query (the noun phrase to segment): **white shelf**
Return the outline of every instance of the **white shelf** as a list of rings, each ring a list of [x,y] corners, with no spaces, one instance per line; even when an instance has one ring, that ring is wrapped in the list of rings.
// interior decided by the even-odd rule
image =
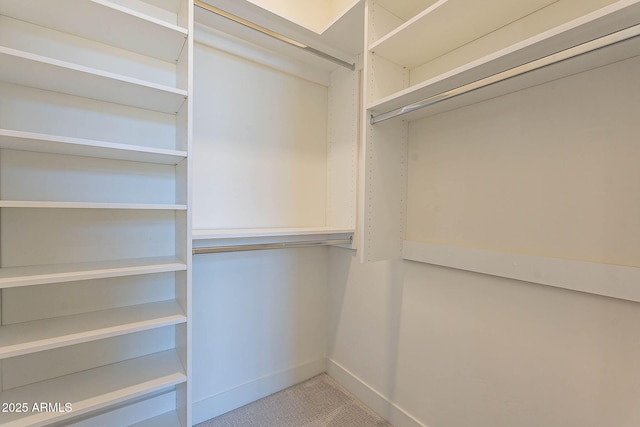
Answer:
[[[440,0],[370,46],[370,50],[394,63],[411,69],[493,31],[552,3],[557,0],[514,0],[510,1],[498,0],[472,1],[460,0]]]
[[[327,53],[348,62],[353,62],[353,56],[362,52],[363,46],[364,23],[362,18],[363,2],[351,0],[348,4],[344,3],[345,9],[341,15],[321,29],[312,30],[279,15],[269,11],[249,0],[217,0],[209,3],[225,11],[248,20],[304,44]],[[263,47],[312,65],[325,70],[332,70],[338,67],[335,63],[288,45],[264,35],[237,25],[228,20],[219,17],[196,6],[196,23],[202,24]]]
[[[76,202],[60,202],[38,201],[12,201],[4,200],[0,202],[0,208],[28,208],[81,209],[109,209],[132,210],[186,210],[186,205],[176,204],[144,204],[122,203]]]
[[[324,227],[299,227],[297,228],[268,228],[246,229],[226,229],[204,230],[193,230],[192,236],[193,240],[237,239],[242,238],[269,237],[292,236],[308,236],[346,234],[353,234],[355,229]]]
[[[69,375],[8,390],[0,393],[0,402],[26,402],[30,408],[37,402],[68,402],[72,404],[72,412],[47,412],[3,413],[0,425],[4,427],[31,427],[44,426],[95,411],[177,385],[186,381],[186,377],[183,367],[175,350],[170,350]]]
[[[407,21],[434,4],[438,0],[405,0],[401,1],[395,0],[376,0],[376,3],[383,7],[394,15],[405,21]]]
[[[8,358],[45,350],[97,340],[186,322],[186,317],[182,310],[176,302],[172,300],[99,311],[8,325],[0,327],[0,359]]]
[[[367,109],[377,114],[393,110],[428,98],[556,53],[572,47],[630,27],[640,22],[640,1],[630,0],[616,3],[552,29],[460,67],[367,105]],[[629,41],[552,66],[511,79],[505,82],[487,87],[402,117],[406,119],[415,119],[488,99],[617,61],[638,55],[637,42]]]
[[[183,427],[176,412],[175,411],[171,411],[138,423],[132,425],[129,427]]]
[[[0,46],[0,81],[52,91],[162,112],[174,114],[179,110],[188,94],[185,90],[170,87],[87,67],[53,59],[6,47]]]
[[[174,165],[187,158],[187,153],[183,151],[164,149],[84,139],[4,129],[0,129],[0,149],[7,149],[69,155],[141,162]]]
[[[186,270],[186,264],[173,257],[159,257],[157,258],[146,258],[96,262],[53,265],[46,265],[15,267],[8,267],[0,269],[0,288],[6,288],[86,280],[129,276],[145,274],[182,271]]]
[[[0,2],[0,14],[79,36],[167,61],[176,62],[183,48],[187,35],[186,29],[105,0],[56,0],[55,7],[50,7],[51,0],[30,0],[28,1],[8,1]]]
[[[362,19],[364,11],[364,2],[357,0],[353,0],[349,6],[342,14],[338,16],[318,33],[322,42],[333,48],[342,52],[348,56],[354,57],[362,53],[364,44],[363,40],[364,34],[364,20]],[[352,58],[346,62],[354,62]]]

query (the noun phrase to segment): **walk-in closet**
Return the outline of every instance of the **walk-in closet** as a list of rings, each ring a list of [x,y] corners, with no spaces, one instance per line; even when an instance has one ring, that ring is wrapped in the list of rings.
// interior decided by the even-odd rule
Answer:
[[[94,427],[190,427],[217,418],[224,425],[299,426],[492,427],[632,427],[640,425],[640,101],[640,0],[0,0],[0,427],[55,426]],[[282,417],[260,402],[270,395],[278,407],[299,412]],[[315,401],[313,410],[292,402]],[[234,411],[259,403],[243,415]],[[368,421],[353,421],[356,411]]]

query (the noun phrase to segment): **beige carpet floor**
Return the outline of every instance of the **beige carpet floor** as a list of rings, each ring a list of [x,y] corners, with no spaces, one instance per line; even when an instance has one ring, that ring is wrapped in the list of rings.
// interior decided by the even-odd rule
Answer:
[[[197,425],[196,427],[393,427],[376,414],[326,374],[322,374],[304,382]]]

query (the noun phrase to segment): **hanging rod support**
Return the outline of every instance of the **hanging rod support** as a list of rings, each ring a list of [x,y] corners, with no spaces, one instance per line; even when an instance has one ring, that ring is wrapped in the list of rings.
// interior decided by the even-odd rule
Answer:
[[[245,19],[208,4],[200,0],[194,0],[194,5],[208,11],[249,28],[256,31],[290,45],[313,54],[341,66],[355,71],[355,64],[347,62],[343,60],[292,39],[288,37],[268,29]]]
[[[341,245],[348,245],[352,244],[352,238],[347,239],[335,239],[312,241],[298,241],[274,243],[262,243],[242,245],[216,246],[211,247],[193,248],[192,255],[228,252],[249,251],[275,249],[283,249],[318,246]]]
[[[370,124],[374,124],[434,105],[444,101],[518,76],[562,62],[635,37],[640,36],[640,24],[578,45],[530,62],[459,87],[427,98],[400,108],[384,113],[370,116]]]

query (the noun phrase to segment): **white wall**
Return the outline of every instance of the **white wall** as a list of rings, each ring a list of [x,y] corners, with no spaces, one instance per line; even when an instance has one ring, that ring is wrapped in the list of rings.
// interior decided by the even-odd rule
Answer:
[[[591,426],[630,427],[640,424],[640,383],[640,311],[635,303],[457,270],[406,261],[359,264],[350,250],[331,249],[330,312],[332,316],[329,338],[330,371],[395,423],[396,427],[423,425],[431,427],[480,427],[535,426],[580,427]],[[347,375],[346,370],[398,406],[393,408]],[[403,273],[405,279],[394,282],[393,277]],[[402,414],[400,408],[412,416],[417,422]]]
[[[401,260],[359,264],[353,251],[335,248],[330,250],[330,324],[328,340],[329,372],[398,427],[418,426],[439,427],[629,427],[640,424],[640,307],[637,303],[465,271]],[[640,197],[638,169],[638,57],[409,124],[407,227],[407,240],[585,261],[638,266]]]
[[[640,86],[636,83],[640,69],[640,56],[587,72],[411,123],[409,127],[407,240],[619,265],[640,266],[640,228],[636,224],[640,214],[640,153],[638,115],[640,108]]]
[[[195,47],[194,91],[194,138],[193,229],[324,226],[326,219],[328,87],[244,58],[225,53],[198,42]]]
[[[326,247],[242,252],[194,256],[193,270],[193,382],[194,422],[200,422],[304,380],[325,370],[326,341],[328,256]]]

